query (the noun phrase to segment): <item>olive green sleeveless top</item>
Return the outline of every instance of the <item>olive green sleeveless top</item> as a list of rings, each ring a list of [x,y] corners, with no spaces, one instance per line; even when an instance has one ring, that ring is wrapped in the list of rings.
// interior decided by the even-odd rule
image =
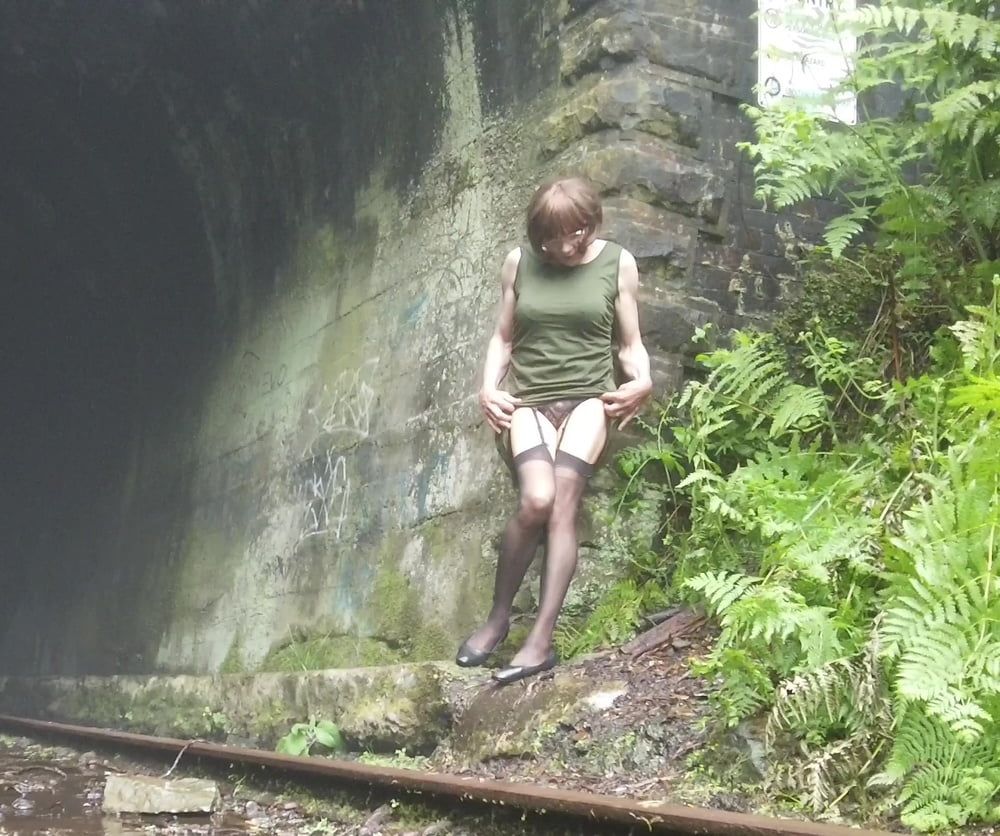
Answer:
[[[561,399],[593,397],[615,389],[612,350],[612,336],[618,287],[618,270],[622,247],[609,241],[594,261],[571,267],[554,265],[541,260],[528,245],[522,248],[514,286],[516,300],[510,369],[510,391],[528,406]]]

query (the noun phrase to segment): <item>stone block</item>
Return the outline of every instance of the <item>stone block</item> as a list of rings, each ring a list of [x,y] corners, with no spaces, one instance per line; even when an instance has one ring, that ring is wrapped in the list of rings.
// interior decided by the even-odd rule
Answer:
[[[536,753],[545,740],[562,725],[570,724],[589,713],[603,710],[627,690],[624,684],[615,683],[599,688],[569,673],[560,672],[550,681],[544,681],[544,686],[527,692],[521,687],[484,689],[468,707],[456,725],[452,740],[455,755],[473,762],[498,757],[521,757]]]
[[[566,170],[577,170],[590,179],[605,193],[632,197],[713,224],[718,222],[726,185],[713,167],[694,157],[690,150],[640,132],[607,131],[588,137],[572,146],[560,160]]]
[[[640,315],[644,339],[653,353],[663,353],[679,355],[693,353],[690,341],[697,327],[703,327],[709,323],[719,323],[723,317],[723,311],[715,304],[708,300],[682,297],[651,300],[640,296]]]
[[[220,793],[214,781],[192,778],[169,779],[143,775],[113,774],[108,776],[105,787],[103,808],[105,813],[128,813],[149,814],[172,813],[206,813],[214,811],[221,802]]]
[[[742,54],[751,52],[755,45],[747,41],[743,29],[720,21],[718,17],[699,19],[687,10],[659,2],[657,8],[641,9],[634,3],[618,3],[616,8],[601,7],[568,30],[562,44],[561,76],[568,81],[611,65],[642,60],[704,80],[733,95],[748,88],[746,61],[740,59]]]
[[[686,271],[689,266],[693,247],[697,234],[697,228],[690,219],[631,198],[610,198],[604,201],[605,227],[608,236],[629,250],[637,259],[650,258],[665,258],[670,264]]]
[[[711,94],[686,84],[674,74],[652,65],[641,66],[631,65],[624,71],[606,75],[574,88],[573,96],[542,123],[542,149],[550,155],[557,153],[588,134],[611,128],[640,130],[694,148],[699,147],[704,114],[711,108]]]

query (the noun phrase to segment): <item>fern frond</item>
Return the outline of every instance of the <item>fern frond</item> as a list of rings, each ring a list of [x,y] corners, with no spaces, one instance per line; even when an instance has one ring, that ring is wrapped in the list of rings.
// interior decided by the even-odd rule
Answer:
[[[862,232],[864,223],[870,219],[871,211],[866,205],[855,208],[848,212],[835,218],[829,222],[823,234],[824,239],[829,247],[833,258],[839,258],[855,238]]]
[[[954,388],[948,403],[950,407],[958,409],[967,408],[974,413],[983,416],[1000,414],[1000,378],[994,375],[987,377],[970,375],[968,383]]]
[[[742,598],[758,583],[761,579],[731,572],[720,571],[716,572],[706,572],[688,580],[685,584],[687,588],[701,593],[705,600],[711,612],[716,615],[720,615],[728,611],[730,607]]]
[[[773,686],[764,665],[744,649],[717,646],[706,660],[693,666],[696,673],[709,675],[719,673],[723,675],[721,686],[713,696],[713,702],[721,709],[727,725],[732,728],[770,702]]]
[[[845,16],[844,24],[862,33],[880,30],[894,30],[905,36],[911,36],[917,28],[924,37],[948,47],[974,50],[982,57],[987,59],[994,58],[996,46],[1000,38],[1000,29],[996,22],[985,17],[945,8],[943,4],[930,5],[926,8],[913,8],[891,0],[879,6],[867,5],[859,7],[854,13]]]
[[[1000,81],[992,80],[979,80],[954,90],[929,106],[933,125],[946,136],[959,141],[965,141],[972,136],[974,145],[990,132],[987,126],[982,126],[973,135],[973,129],[980,124],[979,117],[985,109],[994,105],[1000,98]]]
[[[924,830],[932,830],[966,822],[971,818],[991,819],[996,812],[994,799],[1000,787],[1000,743],[995,736],[982,736],[972,743],[964,741],[944,724],[924,714],[918,705],[909,704],[905,707],[899,718],[892,750],[883,771],[869,780],[870,785],[902,784],[899,798],[903,802],[902,819],[908,826]]]
[[[826,395],[819,389],[798,384],[789,384],[783,388],[778,399],[778,405],[773,415],[769,432],[770,438],[777,438],[790,429],[800,428],[807,429],[814,426],[826,413]]]

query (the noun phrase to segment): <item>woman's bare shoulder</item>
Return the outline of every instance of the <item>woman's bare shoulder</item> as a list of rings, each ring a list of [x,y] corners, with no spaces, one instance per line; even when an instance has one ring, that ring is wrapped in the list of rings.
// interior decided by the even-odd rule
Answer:
[[[619,266],[626,269],[633,269],[637,268],[637,263],[633,254],[626,248],[624,246],[618,245],[620,247],[619,262]]]
[[[512,287],[514,283],[522,254],[521,247],[518,246],[509,251],[505,259],[501,271],[501,282],[504,287]]]

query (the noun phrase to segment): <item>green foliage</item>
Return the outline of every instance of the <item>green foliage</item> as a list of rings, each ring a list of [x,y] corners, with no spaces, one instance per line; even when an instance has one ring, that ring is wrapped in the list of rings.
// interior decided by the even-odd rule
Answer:
[[[635,634],[644,614],[653,612],[667,603],[667,599],[662,589],[653,582],[638,583],[633,577],[627,577],[614,583],[600,599],[594,609],[579,628],[569,625],[560,629],[556,636],[556,649],[562,658],[570,658],[603,646],[618,646],[630,640]]]
[[[780,318],[772,335],[737,333],[700,356],[701,372],[662,408],[648,439],[619,457],[629,485],[621,505],[654,486],[663,498],[655,513],[661,540],[674,557],[668,579],[661,570],[656,581],[704,606],[719,624],[719,639],[696,669],[718,682],[714,698],[721,720],[730,726],[766,709],[768,743],[777,752],[771,785],[819,811],[894,809],[906,826],[929,831],[1000,818],[1000,600],[996,559],[1000,527],[1000,187],[1000,18],[989,0],[883,0],[840,15],[838,25],[856,35],[860,46],[849,77],[821,105],[851,92],[861,111],[858,125],[838,124],[811,104],[749,110],[757,136],[743,147],[754,161],[758,196],[775,208],[831,198],[845,208],[801,262],[804,293]],[[896,113],[871,115],[866,106],[873,100],[898,102]]]
[[[371,638],[344,635],[335,633],[305,633],[294,630],[289,637],[271,650],[260,664],[259,671],[295,672],[390,664],[400,660],[400,654],[387,646],[384,642]]]
[[[922,340],[940,324],[961,315],[962,306],[978,296],[1000,257],[1000,186],[996,180],[1000,134],[1000,23],[985,0],[886,1],[839,14],[838,27],[858,36],[859,49],[847,79],[817,103],[829,105],[846,94],[857,96],[862,117],[856,126],[832,121],[811,103],[771,109],[747,108],[757,127],[756,140],[742,145],[755,162],[758,197],[780,209],[813,198],[834,198],[847,208],[825,228],[825,255],[869,274],[859,286],[880,286],[883,295],[870,324],[872,331],[892,353],[897,376],[903,371],[909,340]],[[872,116],[865,103],[888,87],[900,101],[898,113]],[[877,268],[871,271],[871,259],[846,258],[852,246],[862,241],[870,242],[863,250],[877,255]]]
[[[963,825],[972,820],[994,821],[1000,818],[1000,806],[997,802],[997,793],[1000,786],[1000,740],[996,735],[980,737],[973,741],[961,739],[947,726],[913,706],[903,711],[897,724],[891,753],[882,772],[870,778],[871,786],[892,785],[906,781],[900,792],[903,821],[915,829],[928,831],[941,830],[954,825]]]
[[[289,732],[277,742],[276,752],[297,756],[311,755],[316,750],[327,752],[341,752],[346,751],[346,746],[338,726],[330,721],[312,719],[308,722],[294,724]]]
[[[604,647],[621,645],[633,638],[638,630],[648,625],[645,616],[663,609],[669,601],[665,592],[666,576],[661,555],[655,548],[662,525],[659,518],[664,499],[662,488],[655,485],[644,485],[630,491],[627,506],[603,511],[597,527],[601,534],[594,557],[588,561],[591,565],[589,576],[583,584],[577,582],[563,610],[555,636],[556,649],[561,658],[567,659]]]
[[[864,776],[869,773],[884,747],[884,729],[892,724],[892,712],[888,689],[878,657],[878,643],[873,641],[857,659],[838,658],[783,682],[776,691],[766,729],[767,742],[773,747],[780,738],[792,738],[797,742],[798,755],[779,764],[770,777],[772,784],[787,791],[798,792],[817,811],[862,788]]]
[[[892,574],[881,633],[886,655],[895,662],[897,699],[921,703],[929,716],[947,725],[958,740],[970,743],[984,735],[997,718],[990,714],[989,705],[1000,693],[1000,599],[994,556],[1000,525],[998,494],[1000,444],[993,438],[984,438],[970,447],[958,446],[949,451],[948,469],[930,497],[919,501],[907,512],[899,533],[888,538],[886,560],[898,569]],[[977,461],[963,464],[971,449]]]
[[[772,783],[818,811],[842,804],[894,803],[905,825],[929,831],[997,817],[1000,779],[1000,601],[995,560],[1000,519],[1000,282],[988,283],[1000,267],[1000,27],[994,5],[984,0],[886,0],[839,15],[838,26],[856,35],[860,46],[847,80],[820,104],[831,104],[846,93],[858,96],[860,123],[838,124],[810,103],[771,109],[748,108],[757,136],[743,147],[754,161],[758,196],[773,207],[788,208],[808,199],[832,198],[845,208],[802,262],[803,298],[782,315],[772,336],[740,333],[699,358],[705,373],[665,405],[649,440],[621,456],[630,490],[663,485],[663,539],[676,556],[669,587],[703,604],[720,625],[719,640],[697,669],[720,683],[714,698],[722,720],[731,725],[768,708],[768,743],[781,752]],[[898,112],[874,116],[866,108],[875,98],[898,101]]]
[[[624,457],[635,484],[654,477],[668,481],[668,538],[678,550],[672,587],[702,603],[721,628],[716,645],[696,668],[720,683],[712,699],[728,726],[769,708],[768,742],[785,753],[771,777],[772,785],[821,811],[850,800],[869,805],[873,793],[893,791],[905,825],[931,829],[994,816],[998,783],[996,740],[1000,737],[1000,593],[994,556],[1000,543],[1000,424],[996,409],[1000,278],[990,305],[970,307],[970,317],[941,332],[934,353],[944,364],[930,374],[889,385],[856,344],[818,332],[799,334],[793,360],[772,337],[738,333],[731,347],[704,355],[705,380],[691,382],[668,405],[652,439]]]

